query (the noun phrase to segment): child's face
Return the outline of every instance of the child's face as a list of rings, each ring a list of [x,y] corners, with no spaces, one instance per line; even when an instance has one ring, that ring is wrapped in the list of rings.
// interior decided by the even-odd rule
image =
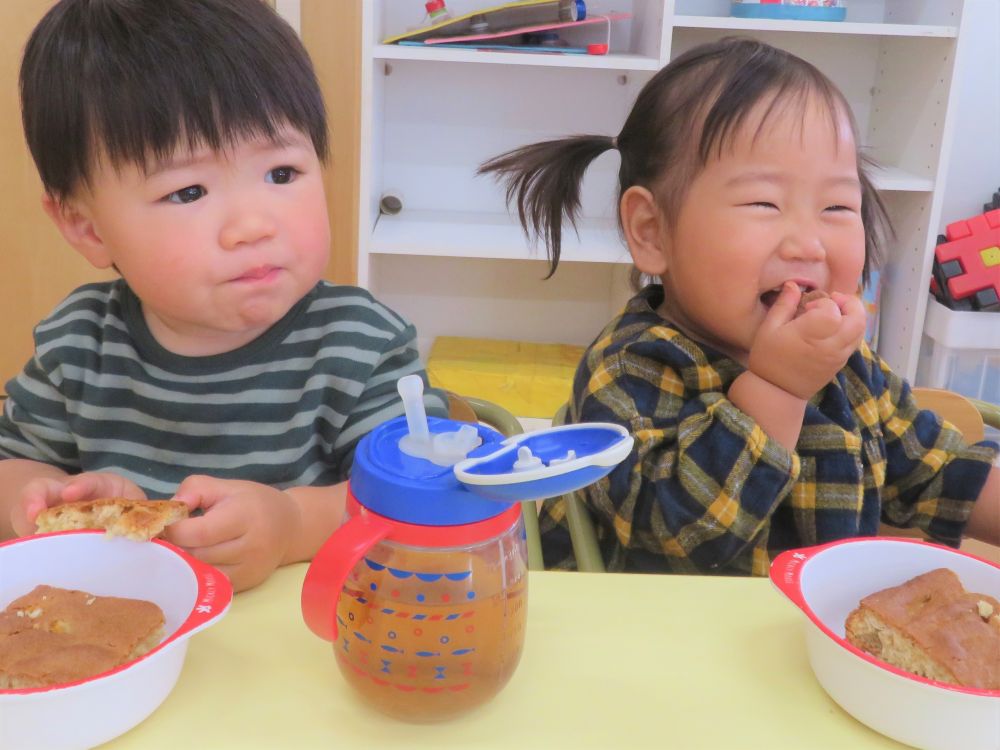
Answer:
[[[89,191],[79,199],[94,234],[85,240],[91,244],[80,249],[96,266],[114,265],[142,301],[145,318],[157,340],[169,350],[194,357],[225,352],[250,342],[287,313],[320,279],[327,264],[329,244],[328,216],[319,161],[310,140],[297,130],[286,129],[277,143],[261,138],[240,141],[230,152],[179,149],[168,162],[152,166],[146,175],[137,165],[127,165],[119,171],[105,165],[96,168]]]
[[[865,256],[865,239],[861,216],[861,191],[856,162],[856,148],[848,120],[840,115],[834,128],[828,109],[813,99],[803,107],[782,103],[757,133],[760,116],[769,102],[764,102],[718,158],[713,158],[690,185],[673,229],[664,231],[665,301],[661,312],[688,333],[743,362],[780,286],[789,279],[804,288],[856,294]]]

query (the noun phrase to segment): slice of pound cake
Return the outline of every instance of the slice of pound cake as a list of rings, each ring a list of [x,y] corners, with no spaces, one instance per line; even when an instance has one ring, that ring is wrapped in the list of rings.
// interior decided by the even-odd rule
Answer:
[[[855,646],[896,667],[926,678],[978,689],[1000,689],[1000,601],[990,595],[967,592],[954,572],[944,567],[920,575],[900,585],[874,593],[861,600],[859,607],[848,616],[845,627],[847,640]]]
[[[16,689],[42,687],[77,681],[97,675],[139,657],[158,645],[164,636],[164,614],[157,605],[149,601],[127,598],[95,596],[85,592],[40,585],[27,594],[13,601],[0,614],[0,689]]]
[[[49,507],[34,519],[40,533],[81,529],[104,529],[109,536],[122,536],[139,541],[147,541],[161,534],[166,526],[188,516],[188,508],[183,502],[168,500],[131,500],[123,498],[106,498],[95,500],[67,503]]]

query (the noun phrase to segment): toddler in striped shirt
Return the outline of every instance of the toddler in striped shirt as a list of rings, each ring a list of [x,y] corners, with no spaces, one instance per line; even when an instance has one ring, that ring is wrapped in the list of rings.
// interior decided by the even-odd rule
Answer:
[[[323,282],[331,241],[321,168],[328,151],[325,107],[309,57],[294,31],[260,0],[60,0],[43,18],[28,40],[21,67],[20,88],[25,136],[44,185],[43,207],[70,245],[95,267],[118,272],[114,280],[82,286],[65,299],[35,330],[35,356],[9,384],[0,427],[0,538],[33,533],[36,513],[53,504],[102,497],[175,498],[204,513],[170,525],[166,537],[229,575],[237,589],[254,586],[281,564],[309,559],[342,520],[347,477],[356,443],[372,427],[403,412],[394,384],[403,375],[421,371],[413,327],[362,289]],[[443,394],[426,390],[428,412],[444,415]]]

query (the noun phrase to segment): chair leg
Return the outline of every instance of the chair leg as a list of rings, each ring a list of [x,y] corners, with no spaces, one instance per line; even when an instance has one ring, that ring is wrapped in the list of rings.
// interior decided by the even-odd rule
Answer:
[[[523,522],[525,527],[529,570],[544,570],[544,565],[537,510],[536,501],[526,501],[521,503]]]
[[[582,572],[604,572],[605,568],[599,546],[593,522],[588,510],[570,493],[563,497],[566,504],[566,516],[578,570]]]

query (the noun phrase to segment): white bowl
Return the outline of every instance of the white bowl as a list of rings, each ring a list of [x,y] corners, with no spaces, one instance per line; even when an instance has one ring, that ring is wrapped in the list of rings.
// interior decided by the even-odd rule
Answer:
[[[863,597],[942,566],[954,570],[968,591],[1000,597],[1000,566],[950,548],[903,538],[869,538],[849,540],[784,552],[773,561],[769,575],[775,586],[798,606],[808,618],[806,637],[808,656],[817,680],[833,699],[857,719],[886,736],[924,750],[998,750],[1000,746],[1000,690],[977,690],[924,679],[886,664],[845,641],[845,620]]]
[[[138,598],[154,602],[164,611],[166,636],[162,643],[139,659],[86,680],[47,688],[0,690],[0,747],[4,750],[66,750],[92,747],[122,734],[149,716],[163,701],[177,682],[191,635],[213,623],[227,611],[232,600],[232,586],[220,571],[199,561],[174,546],[161,541],[137,542],[121,538],[107,538],[101,531],[73,531],[27,537],[0,544],[0,610],[39,584],[86,591],[96,595]]]

